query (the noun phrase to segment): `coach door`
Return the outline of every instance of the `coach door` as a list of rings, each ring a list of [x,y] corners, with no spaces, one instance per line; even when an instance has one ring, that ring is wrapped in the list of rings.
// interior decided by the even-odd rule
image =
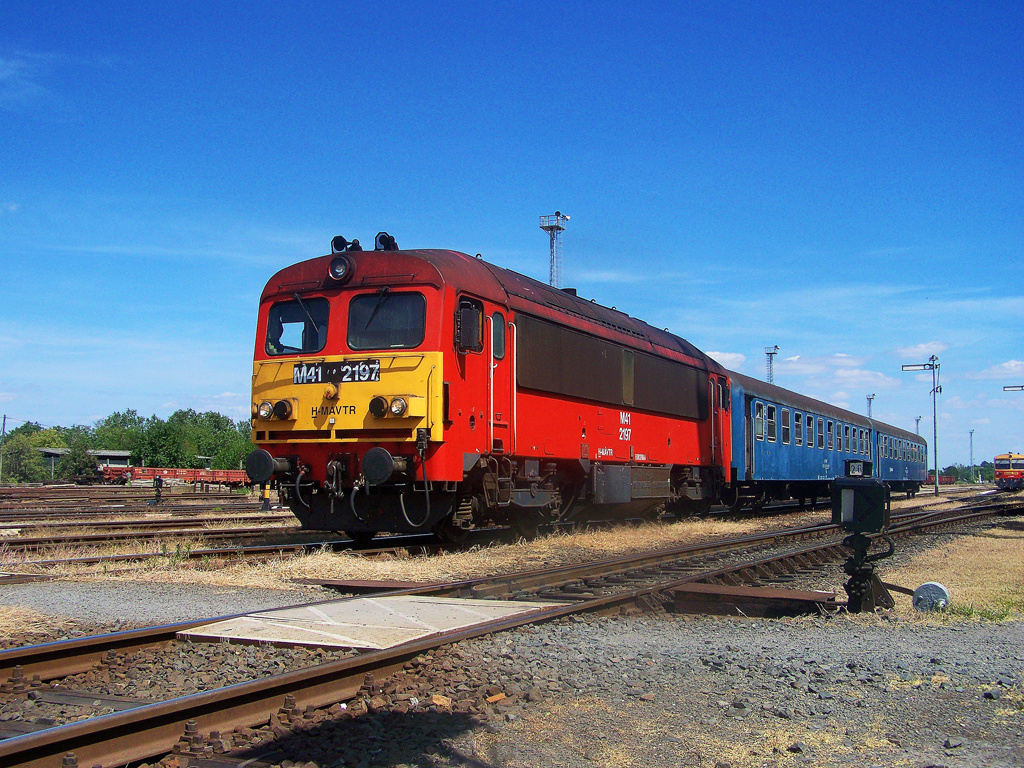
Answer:
[[[711,375],[708,380],[709,384],[709,393],[711,432],[711,465],[722,465],[722,445],[720,397],[718,389],[718,379]]]
[[[491,453],[499,454],[510,454],[514,449],[514,415],[513,393],[514,345],[511,338],[513,330],[507,320],[506,312],[499,308],[490,311],[486,319],[488,342],[489,375],[488,380],[489,422],[489,436]]]
[[[744,419],[744,448],[746,475],[746,479],[752,480],[754,476],[754,459],[755,421],[753,411],[753,401],[749,398],[745,398]]]

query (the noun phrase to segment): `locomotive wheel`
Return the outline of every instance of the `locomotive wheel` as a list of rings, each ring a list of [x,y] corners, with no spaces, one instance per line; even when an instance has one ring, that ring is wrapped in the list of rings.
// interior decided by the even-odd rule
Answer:
[[[538,535],[540,522],[536,516],[525,513],[511,518],[510,525],[513,532],[518,536],[528,541],[535,539]]]
[[[356,547],[361,548],[367,546],[375,536],[377,532],[367,532],[363,531],[357,532],[345,531],[344,533],[352,540]]]
[[[446,517],[433,528],[433,532],[443,543],[450,544],[462,544],[468,537],[470,530],[454,524],[454,514]]]

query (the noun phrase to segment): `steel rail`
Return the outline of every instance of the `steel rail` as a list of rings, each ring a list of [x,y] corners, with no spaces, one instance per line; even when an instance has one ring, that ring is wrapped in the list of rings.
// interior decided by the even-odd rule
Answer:
[[[65,530],[87,528],[94,532],[100,532],[93,529],[116,529],[129,528],[145,530],[159,530],[175,526],[191,528],[199,528],[205,525],[226,523],[259,522],[273,523],[289,520],[296,522],[293,514],[271,513],[256,514],[246,510],[235,514],[222,514],[216,517],[161,518],[140,520],[136,519],[95,521],[72,521],[29,523],[10,523],[0,524],[0,531],[8,531],[31,532],[35,529],[46,529]]]
[[[1,540],[11,552],[18,552],[63,546],[77,546],[95,543],[114,543],[124,541],[178,537],[194,537],[198,535],[202,538],[211,539],[249,538],[277,533],[295,534],[304,532],[297,526],[279,526],[271,528],[263,527],[255,527],[224,529],[201,529],[197,528],[130,532],[115,532],[48,537],[22,537]]]

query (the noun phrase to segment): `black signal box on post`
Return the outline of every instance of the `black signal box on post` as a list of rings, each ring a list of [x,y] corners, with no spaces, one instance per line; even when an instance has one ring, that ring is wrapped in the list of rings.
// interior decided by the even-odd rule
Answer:
[[[843,477],[834,479],[832,487],[832,522],[842,526],[844,530],[854,533],[872,534],[882,532],[888,527],[890,520],[890,493],[888,485],[879,479],[867,477]]]

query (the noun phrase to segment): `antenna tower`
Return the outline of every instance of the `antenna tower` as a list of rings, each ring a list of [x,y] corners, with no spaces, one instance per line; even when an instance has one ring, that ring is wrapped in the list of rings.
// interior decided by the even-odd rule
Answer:
[[[540,228],[548,233],[550,238],[550,277],[549,282],[551,286],[559,288],[561,279],[560,271],[561,265],[561,233],[570,217],[557,210],[554,215],[540,215]]]
[[[766,362],[767,383],[772,384],[773,382],[773,362],[774,356],[778,353],[780,348],[777,344],[773,346],[765,348]]]

